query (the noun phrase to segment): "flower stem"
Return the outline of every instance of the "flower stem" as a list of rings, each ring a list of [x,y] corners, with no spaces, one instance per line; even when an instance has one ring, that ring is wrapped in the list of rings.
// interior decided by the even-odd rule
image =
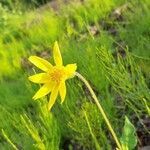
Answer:
[[[115,141],[117,146],[118,146],[119,150],[122,150],[121,144],[120,143],[111,125],[111,124],[108,119],[100,103],[99,102],[99,101],[96,96],[93,90],[88,82],[82,75],[77,72],[75,74],[83,83],[84,81],[85,86],[86,85],[88,89],[91,94],[91,95],[95,102],[103,117],[105,121],[105,122],[107,125]]]

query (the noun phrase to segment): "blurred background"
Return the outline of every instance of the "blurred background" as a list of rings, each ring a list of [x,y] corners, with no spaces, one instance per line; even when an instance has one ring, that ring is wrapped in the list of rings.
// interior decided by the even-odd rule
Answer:
[[[134,131],[137,137],[137,145],[134,140],[136,147],[131,145],[131,149],[142,149],[147,147],[149,150],[150,140],[150,69],[150,0],[82,0],[0,0],[0,111],[0,149],[5,150],[13,149],[26,150],[30,149],[67,150],[92,150],[96,149],[95,138],[102,149],[115,149],[115,144],[111,136],[108,132],[107,128],[103,119],[85,86],[76,78],[67,82],[67,96],[63,105],[60,104],[60,98],[50,113],[46,111],[47,97],[37,101],[33,101],[32,97],[38,89],[40,85],[31,84],[28,80],[28,76],[39,71],[28,61],[28,57],[32,55],[37,55],[53,63],[52,52],[52,47],[55,40],[59,42],[64,64],[71,63],[77,63],[78,71],[86,77],[99,99],[119,138],[121,138],[123,129],[125,115],[129,118],[135,127]],[[85,111],[89,120],[85,120]],[[87,121],[90,125],[90,131]],[[91,136],[91,129],[93,133]]]

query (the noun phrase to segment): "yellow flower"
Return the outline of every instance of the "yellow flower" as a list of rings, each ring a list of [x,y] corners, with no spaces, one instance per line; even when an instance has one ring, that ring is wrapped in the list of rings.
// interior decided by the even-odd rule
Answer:
[[[64,100],[66,95],[66,86],[65,81],[68,79],[73,77],[77,68],[76,64],[69,64],[65,66],[63,66],[62,58],[61,55],[57,41],[54,44],[53,51],[54,61],[56,65],[54,66],[47,61],[39,57],[35,56],[31,56],[29,57],[29,61],[35,65],[37,67],[43,71],[44,71],[43,73],[39,73],[29,77],[29,80],[35,83],[39,83],[44,85],[37,91],[37,92],[33,97],[34,100],[38,99],[50,93],[51,91],[50,99],[48,104],[48,108],[50,111],[55,102],[58,95],[59,93],[61,98],[61,102],[62,104]]]

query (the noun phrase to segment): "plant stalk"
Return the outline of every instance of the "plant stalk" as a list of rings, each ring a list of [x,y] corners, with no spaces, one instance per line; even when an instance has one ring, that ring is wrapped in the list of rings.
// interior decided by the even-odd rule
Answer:
[[[88,89],[97,106],[101,113],[104,119],[106,124],[107,124],[108,128],[110,131],[115,141],[117,146],[118,146],[119,150],[122,150],[121,144],[120,143],[111,125],[111,124],[108,119],[100,103],[99,102],[99,101],[96,96],[93,90],[88,82],[82,75],[77,72],[75,74],[83,83],[84,81],[84,83]]]
[[[90,124],[86,111],[84,111],[85,118],[89,129],[91,135],[93,139],[95,144],[96,150],[101,150],[100,146],[94,134],[90,125]]]

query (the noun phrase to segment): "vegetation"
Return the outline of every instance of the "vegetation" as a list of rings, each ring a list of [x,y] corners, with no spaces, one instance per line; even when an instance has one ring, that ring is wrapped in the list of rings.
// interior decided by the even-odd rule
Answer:
[[[34,1],[8,0],[1,2],[0,8],[0,91],[0,130],[0,149],[18,149],[61,150],[98,150],[100,149],[107,150],[115,149],[117,146],[106,124],[104,119],[90,93],[87,87],[76,77],[70,80],[66,83],[67,89],[67,94],[64,103],[60,104],[61,99],[58,97],[56,103],[50,112],[46,109],[48,104],[47,97],[34,101],[32,97],[40,85],[32,84],[27,78],[39,71],[28,61],[29,56],[36,55],[45,59],[53,64],[52,50],[53,44],[57,39],[60,47],[64,64],[73,63],[77,63],[77,71],[83,75],[89,82],[108,118],[120,142],[125,150],[137,149],[146,146],[150,145],[150,131],[149,127],[150,123],[150,45],[150,4],[149,0],[145,0],[141,1],[137,0],[133,1],[127,0],[86,0],[82,1],[76,0],[65,3],[61,1],[51,1],[46,5],[40,5],[48,1]]]

